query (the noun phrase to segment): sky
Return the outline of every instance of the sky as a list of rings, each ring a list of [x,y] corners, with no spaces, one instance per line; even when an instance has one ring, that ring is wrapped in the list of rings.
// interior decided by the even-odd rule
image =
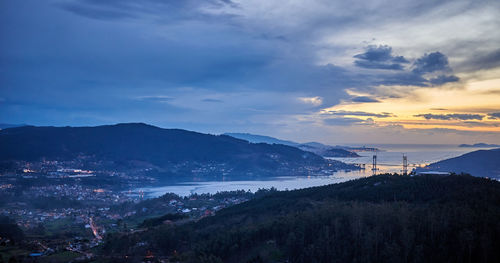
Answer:
[[[142,122],[166,128],[179,128],[214,134],[229,132],[246,132],[302,142],[315,141],[332,144],[417,143],[439,144],[450,143],[500,143],[500,1],[445,1],[368,0],[358,1],[312,0],[306,1],[238,0],[0,0],[0,123],[63,126],[89,126],[127,122]]]

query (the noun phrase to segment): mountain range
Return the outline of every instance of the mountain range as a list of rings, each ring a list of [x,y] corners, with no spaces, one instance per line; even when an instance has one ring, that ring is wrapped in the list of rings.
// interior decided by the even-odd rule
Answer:
[[[297,148],[281,144],[254,143],[224,135],[212,135],[177,129],[165,129],[141,123],[129,123],[123,124],[99,126],[95,127],[42,127],[28,126],[4,129],[0,131],[0,161],[11,161],[70,160],[84,157],[93,161],[108,162],[114,165],[130,165],[136,163],[140,163],[147,167],[155,167],[172,171],[176,167],[181,166],[185,168],[183,172],[202,166],[210,168],[214,166],[222,167],[222,170],[238,173],[250,172],[255,174],[264,173],[280,173],[291,174],[299,169],[306,170],[307,167],[323,167],[328,165],[325,159],[313,153],[301,150]]]
[[[292,141],[287,140],[283,140],[276,138],[268,136],[251,134],[247,133],[225,133],[224,135],[230,136],[236,138],[246,140],[253,143],[281,144],[296,147],[302,150],[312,152],[316,154],[320,155],[324,157],[360,157],[357,153],[353,152],[355,148],[343,146],[333,146],[327,145],[317,142],[300,143]]]

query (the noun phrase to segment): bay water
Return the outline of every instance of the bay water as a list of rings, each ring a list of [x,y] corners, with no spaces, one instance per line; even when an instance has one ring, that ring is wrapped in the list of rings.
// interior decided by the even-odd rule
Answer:
[[[202,181],[188,181],[173,183],[169,185],[154,187],[147,187],[135,189],[134,192],[142,192],[145,196],[150,198],[160,196],[166,193],[174,193],[181,196],[188,196],[195,193],[201,194],[208,193],[212,194],[223,191],[245,190],[254,192],[262,188],[269,188],[273,187],[279,190],[289,190],[305,188],[342,182],[372,175],[372,165],[373,155],[377,155],[377,165],[378,169],[377,173],[400,173],[402,169],[403,157],[403,153],[408,157],[409,171],[414,168],[442,160],[459,156],[468,152],[477,150],[480,148],[466,148],[455,145],[433,145],[411,144],[378,144],[373,145],[360,145],[358,146],[374,147],[380,150],[376,152],[357,152],[362,157],[350,158],[330,158],[348,163],[363,165],[364,163],[365,170],[347,171],[338,171],[326,176],[296,176],[276,177],[256,180]]]

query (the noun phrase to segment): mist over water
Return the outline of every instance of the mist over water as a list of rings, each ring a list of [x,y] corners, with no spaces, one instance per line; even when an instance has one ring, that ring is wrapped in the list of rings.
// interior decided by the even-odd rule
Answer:
[[[377,152],[358,152],[361,157],[353,158],[330,158],[342,161],[346,163],[365,164],[365,170],[355,171],[339,171],[327,176],[301,176],[279,177],[271,178],[264,180],[249,180],[209,181],[190,181],[180,182],[158,187],[146,187],[133,190],[136,192],[143,191],[147,197],[151,198],[160,196],[166,193],[174,193],[183,196],[187,196],[195,193],[200,194],[205,193],[209,193],[213,194],[222,191],[227,191],[242,190],[254,192],[262,188],[269,188],[273,187],[279,190],[289,190],[305,188],[343,182],[372,175],[372,158],[375,153],[377,156],[378,173],[399,173],[402,169],[402,157],[404,153],[408,157],[409,171],[416,167],[425,165],[442,160],[459,156],[465,153],[478,150],[480,148],[465,148],[454,145],[427,145],[405,144],[375,144],[364,146],[377,148],[381,150]]]

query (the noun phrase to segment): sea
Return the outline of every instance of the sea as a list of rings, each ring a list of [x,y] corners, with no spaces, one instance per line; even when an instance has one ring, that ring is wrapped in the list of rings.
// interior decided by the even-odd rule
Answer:
[[[143,193],[146,198],[152,198],[160,196],[166,193],[174,193],[181,196],[188,196],[195,193],[199,194],[208,193],[212,194],[223,191],[227,191],[242,190],[254,192],[260,189],[268,189],[273,187],[279,190],[291,190],[311,187],[343,182],[373,175],[372,166],[373,155],[377,156],[377,173],[399,173],[402,171],[403,155],[407,155],[408,165],[408,172],[412,169],[442,160],[459,156],[468,152],[478,150],[481,148],[475,148],[459,147],[458,145],[436,144],[374,144],[372,145],[354,145],[359,146],[373,147],[380,150],[376,152],[357,152],[360,157],[350,158],[332,158],[346,163],[364,165],[365,170],[347,171],[338,171],[326,176],[296,176],[274,177],[263,180],[230,180],[208,181],[187,181],[172,183],[162,186],[146,187],[134,189],[134,193]]]

